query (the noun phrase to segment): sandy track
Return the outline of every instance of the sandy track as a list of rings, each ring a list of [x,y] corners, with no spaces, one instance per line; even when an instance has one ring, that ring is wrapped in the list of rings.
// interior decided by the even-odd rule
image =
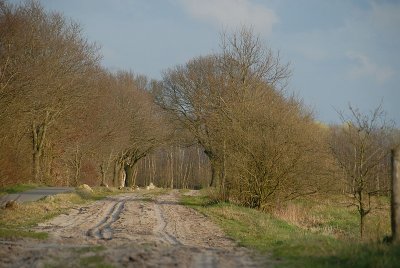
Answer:
[[[179,195],[177,191],[173,191],[168,194],[150,198],[143,196],[142,191],[108,198],[94,203],[89,206],[73,209],[68,212],[38,226],[35,230],[48,232],[50,236],[48,240],[39,242],[30,240],[16,241],[0,241],[0,267],[71,267],[90,266],[95,267],[101,264],[109,264],[116,267],[253,267],[260,266],[251,259],[248,251],[242,248],[237,247],[234,242],[227,238],[220,229],[204,216],[189,208],[180,205],[178,201]]]

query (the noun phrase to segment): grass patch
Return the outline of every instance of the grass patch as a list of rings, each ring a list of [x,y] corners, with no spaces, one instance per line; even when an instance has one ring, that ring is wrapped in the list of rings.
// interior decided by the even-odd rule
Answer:
[[[153,198],[158,196],[167,194],[171,189],[165,188],[156,188],[151,190],[141,189],[136,191],[139,191],[143,196],[143,197],[152,199]]]
[[[22,192],[33,189],[38,187],[40,185],[34,184],[18,184],[14,185],[3,187],[0,188],[0,195],[9,194],[19,193]]]
[[[80,261],[80,265],[83,267],[88,267],[105,268],[109,268],[114,267],[111,265],[106,263],[103,256],[93,255],[94,256],[89,256],[81,258]]]
[[[178,190],[180,194],[185,194],[190,192],[190,189],[180,189]]]
[[[104,246],[100,245],[101,246],[95,246],[85,247],[74,249],[77,253],[83,254],[91,252],[96,253],[103,251],[106,249]]]
[[[9,229],[5,228],[0,228],[0,238],[2,238],[10,240],[23,237],[24,238],[44,239],[47,239],[48,237],[48,233],[42,232],[35,232],[27,230],[16,229],[10,228]]]
[[[303,198],[295,200],[275,209],[272,214],[276,217],[286,221],[291,224],[315,233],[330,235],[342,240],[359,240],[360,235],[359,224],[359,215],[354,206],[347,206],[351,202],[342,196],[332,195],[326,195],[324,196]],[[390,204],[388,198],[374,197],[372,201],[375,208],[366,216],[365,220],[364,241],[376,241],[380,240],[391,233],[390,220]]]
[[[400,261],[400,247],[396,246],[377,243],[368,243],[342,238],[332,233],[325,233],[317,231],[294,224],[275,215],[261,212],[256,210],[225,203],[214,203],[208,198],[204,196],[193,197],[184,195],[181,200],[182,204],[192,207],[213,220],[232,238],[240,245],[253,249],[263,254],[272,254],[273,260],[269,260],[282,267],[396,267]],[[352,227],[357,218],[346,209],[342,211],[330,208],[316,207],[311,203],[307,205],[309,210],[306,211],[310,217],[319,216],[321,230],[327,226],[335,226],[340,230],[349,226],[348,232],[359,232]]]

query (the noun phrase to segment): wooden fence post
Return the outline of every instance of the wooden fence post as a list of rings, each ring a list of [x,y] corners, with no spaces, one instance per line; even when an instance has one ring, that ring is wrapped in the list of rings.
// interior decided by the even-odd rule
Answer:
[[[391,151],[391,168],[392,182],[391,205],[391,217],[392,237],[392,241],[398,243],[400,242],[400,148],[396,148]]]

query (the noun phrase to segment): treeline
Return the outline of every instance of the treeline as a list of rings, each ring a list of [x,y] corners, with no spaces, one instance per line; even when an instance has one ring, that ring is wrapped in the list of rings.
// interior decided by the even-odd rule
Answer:
[[[1,185],[19,182],[32,182],[56,185],[77,185],[83,182],[100,185],[127,186],[154,184],[158,186],[177,188],[216,187],[219,199],[265,210],[278,203],[304,195],[324,192],[345,193],[353,197],[361,215],[368,214],[368,196],[386,193],[390,186],[388,151],[399,142],[399,132],[387,121],[381,107],[366,115],[350,106],[349,115],[341,114],[342,125],[328,126],[316,122],[311,111],[302,101],[285,90],[291,72],[288,64],[282,62],[278,53],[274,53],[248,28],[221,35],[220,52],[196,58],[184,64],[166,70],[161,81],[150,80],[145,76],[123,71],[113,73],[100,66],[101,53],[98,47],[83,36],[80,26],[57,13],[46,12],[36,1],[28,1],[16,7],[0,0],[0,181]]]
[[[134,165],[154,149],[174,140],[173,130],[164,118],[162,110],[154,104],[151,92],[152,82],[144,76],[135,75],[130,72],[111,73],[99,65],[101,55],[97,46],[87,41],[82,35],[80,26],[59,14],[46,12],[36,1],[29,1],[19,6],[13,6],[0,0],[0,146],[0,184],[5,184],[21,182],[32,182],[44,184],[76,185],[83,182],[94,184],[112,184],[116,186],[123,184],[120,177],[126,177],[126,186],[133,185]]]

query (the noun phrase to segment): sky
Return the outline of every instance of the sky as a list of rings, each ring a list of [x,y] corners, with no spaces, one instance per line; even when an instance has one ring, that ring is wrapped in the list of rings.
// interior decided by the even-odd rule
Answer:
[[[302,99],[307,106],[311,107],[317,120],[327,123],[337,123],[339,119],[337,111],[346,111],[349,104],[358,108],[366,114],[382,103],[387,113],[387,118],[395,121],[396,125],[400,127],[400,0],[267,0],[38,0],[48,11],[58,11],[81,24],[85,36],[92,42],[96,42],[101,48],[103,65],[111,71],[128,70],[157,79],[161,79],[163,71],[178,64],[183,64],[192,58],[219,51],[220,34],[222,30],[233,31],[244,25],[253,27],[255,33],[259,35],[268,47],[279,53],[284,62],[289,62],[293,73],[287,90]],[[8,0],[12,3],[19,3],[19,0]]]

